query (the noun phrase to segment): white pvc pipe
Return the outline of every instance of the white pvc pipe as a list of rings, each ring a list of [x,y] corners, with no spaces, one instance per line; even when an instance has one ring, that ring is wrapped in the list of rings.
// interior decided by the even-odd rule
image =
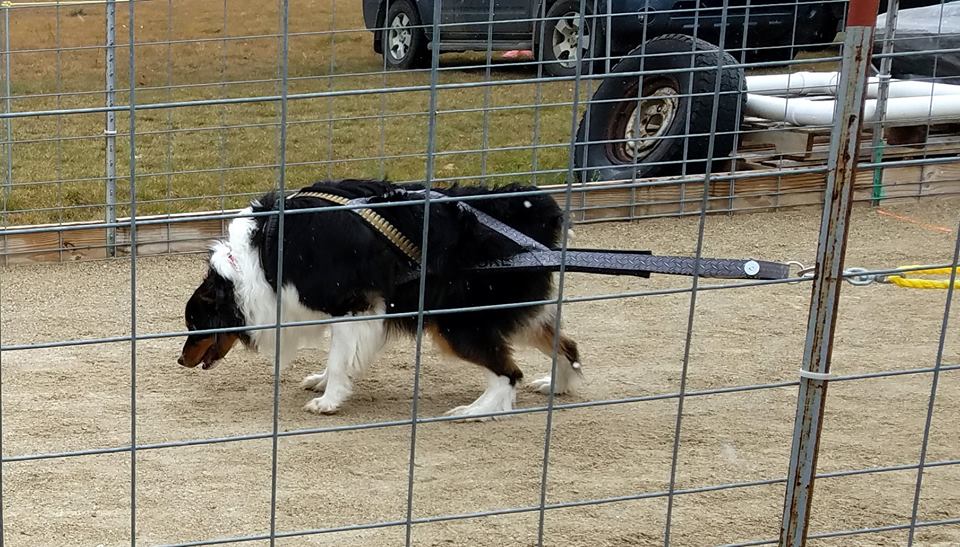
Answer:
[[[839,72],[798,72],[787,74],[771,74],[746,76],[747,93],[766,95],[783,95],[835,94],[837,83],[839,79]]]
[[[835,106],[835,100],[815,101],[796,98],[787,99],[748,93],[744,111],[745,115],[772,121],[785,122],[798,126],[815,125],[831,125]]]
[[[747,95],[745,115],[775,121],[781,121],[800,126],[807,125],[832,125],[835,106],[835,100],[811,100],[799,98],[788,98],[765,96],[752,93]],[[931,97],[900,97],[892,98],[887,101],[885,121],[925,121],[930,119],[960,117],[960,95],[938,95]],[[864,121],[876,121],[876,99],[867,99],[864,106]]]
[[[934,96],[941,96],[960,95],[960,85],[927,82],[921,81],[897,80],[890,80],[888,88],[888,97],[892,98],[896,97],[900,98],[911,97],[920,98]],[[872,99],[877,98],[879,91],[879,85],[878,78],[870,78],[867,93],[867,97]]]
[[[747,92],[753,94],[779,96],[836,95],[839,76],[839,72],[799,72],[790,74],[774,74],[746,76]],[[944,95],[960,95],[960,85],[927,82],[921,81],[889,80],[889,97],[924,97]],[[870,77],[866,97],[872,99],[878,97],[879,77]]]

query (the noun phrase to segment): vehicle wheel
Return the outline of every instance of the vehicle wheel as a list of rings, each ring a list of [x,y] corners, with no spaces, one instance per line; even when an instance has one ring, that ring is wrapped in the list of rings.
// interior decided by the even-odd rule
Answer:
[[[419,13],[412,3],[407,0],[393,0],[385,19],[385,27],[382,31],[382,49],[387,69],[404,70],[423,67],[426,57],[426,36],[423,30]]]
[[[648,41],[644,48],[642,90],[640,78],[635,75],[617,77],[617,73],[634,73],[641,70],[640,46],[635,49],[616,65],[594,94],[580,123],[576,137],[574,163],[581,181],[612,180],[681,174],[686,167],[686,174],[704,173],[708,153],[719,61],[724,65],[719,71],[720,80],[713,154],[713,158],[725,159],[732,151],[739,118],[746,96],[742,69],[733,67],[737,62],[733,57],[705,41],[684,35],[664,35]],[[710,70],[669,72],[691,67],[691,54],[696,68],[714,68]]]
[[[591,55],[594,43],[601,43],[599,22],[595,23],[590,17],[591,13],[588,7],[583,20],[583,40],[580,44],[581,25],[580,0],[559,0],[552,4],[545,16],[546,20],[542,32],[543,43],[539,44],[540,59],[547,74],[554,76],[572,76],[576,74],[577,63]],[[586,73],[586,69],[581,69],[582,73]]]

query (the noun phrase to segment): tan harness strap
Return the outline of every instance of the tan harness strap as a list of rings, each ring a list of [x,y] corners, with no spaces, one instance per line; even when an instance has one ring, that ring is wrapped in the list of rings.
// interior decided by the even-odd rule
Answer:
[[[374,211],[368,208],[352,209],[371,226],[385,237],[402,252],[415,262],[419,263],[421,256],[419,248],[408,239],[392,224]],[[351,200],[337,195],[318,192],[298,192],[287,196],[287,200],[297,197],[311,197],[325,200],[340,205],[349,205]]]

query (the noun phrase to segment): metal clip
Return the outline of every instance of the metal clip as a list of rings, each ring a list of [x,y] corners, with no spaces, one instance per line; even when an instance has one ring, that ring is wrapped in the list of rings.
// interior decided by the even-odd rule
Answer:
[[[800,281],[804,279],[812,278],[814,274],[815,267],[805,267],[801,262],[795,261],[791,261],[787,262],[788,266],[797,268],[797,279],[791,282],[795,283]]]
[[[874,274],[869,274],[867,269],[858,267],[852,267],[844,270],[843,275],[845,280],[852,285],[859,286],[864,286],[869,285],[877,281],[878,276]]]
[[[852,267],[844,270],[842,274],[844,280],[855,286],[865,286],[874,283],[882,283],[887,281],[886,276],[875,274],[870,274],[868,268]],[[797,278],[792,282],[798,282],[804,279],[808,279],[813,277],[816,270],[816,266],[806,267],[801,263],[796,261],[791,261],[786,264],[797,267]]]

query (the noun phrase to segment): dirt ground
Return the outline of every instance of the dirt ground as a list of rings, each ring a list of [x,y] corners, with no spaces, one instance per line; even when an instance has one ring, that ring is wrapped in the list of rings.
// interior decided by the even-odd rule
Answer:
[[[5,458],[48,452],[125,446],[130,440],[130,344],[115,343],[2,353],[2,449]],[[264,533],[269,525],[271,441],[251,440],[217,445],[140,450],[136,460],[137,537],[145,545]],[[403,519],[406,504],[410,427],[386,427],[349,432],[328,432],[284,438],[279,445],[277,526],[283,532]],[[418,427],[414,484],[415,518],[537,505],[542,465],[545,413],[532,413],[486,424],[434,423]],[[678,401],[668,399],[560,411],[555,414],[548,473],[548,504],[666,491]],[[214,371],[185,370],[175,363],[181,339],[160,339],[137,343],[137,443],[144,444],[269,432],[272,418],[272,368],[268,359],[236,350]],[[114,545],[130,543],[130,454],[122,453],[3,464],[3,520],[7,546]],[[690,391],[795,380],[801,363],[810,285],[786,285],[703,292],[698,296],[687,386]],[[560,399],[577,402],[674,393],[679,385],[689,294],[637,296],[565,305],[565,329],[581,344],[587,381],[580,394]],[[678,469],[679,489],[785,477],[798,389],[791,387],[687,398],[685,402]],[[130,329],[130,263],[120,262],[10,267],[2,270],[2,341],[5,345],[123,335]],[[828,472],[917,463],[931,386],[929,373],[831,384],[818,469]],[[910,290],[889,285],[844,286],[833,367],[840,374],[929,367],[934,364],[946,292]],[[877,268],[948,261],[954,247],[960,199],[886,206],[899,219],[862,206],[855,210],[847,265]],[[320,369],[324,354],[304,351],[282,379],[280,413],[282,431],[409,418],[413,375],[413,343],[390,347],[357,386],[356,395],[336,416],[320,417],[300,410],[310,396],[297,386],[302,376]],[[671,537],[673,545],[710,545],[777,537],[783,501],[783,484],[677,495]],[[909,470],[818,480],[811,533],[908,523],[917,473]],[[590,547],[663,544],[666,498],[653,498],[547,511],[545,545]],[[708,218],[705,255],[813,261],[820,211],[809,210]],[[143,334],[179,330],[183,303],[204,269],[202,256],[144,259],[137,262],[137,332]],[[539,514],[527,513],[417,525],[412,530],[414,545],[534,545]],[[577,247],[649,248],[661,254],[693,252],[697,218],[578,226]],[[422,373],[420,413],[428,417],[473,400],[483,387],[480,372],[460,363],[443,361],[427,346]],[[960,372],[940,376],[927,456],[929,462],[960,459]],[[960,518],[960,465],[929,468],[924,478],[919,519]],[[609,295],[687,285],[689,278],[659,276],[651,279],[571,275],[566,288],[570,296]],[[402,545],[403,527],[285,539],[281,545]],[[902,545],[905,530],[809,543],[815,545]],[[919,529],[920,545],[960,545],[960,526]],[[960,312],[954,305],[943,362],[960,363]],[[549,365],[543,357],[526,351],[520,356],[528,379],[542,375]],[[542,395],[521,391],[518,407],[543,405]]]

